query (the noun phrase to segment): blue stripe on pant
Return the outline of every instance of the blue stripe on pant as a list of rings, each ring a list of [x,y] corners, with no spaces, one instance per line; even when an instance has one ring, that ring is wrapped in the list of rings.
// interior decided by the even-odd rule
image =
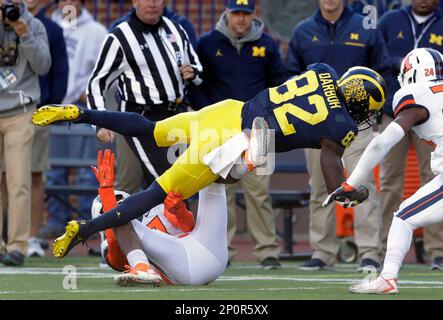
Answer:
[[[401,219],[405,220],[413,216],[431,206],[439,201],[443,199],[443,185],[441,187],[429,194],[421,198],[405,208],[399,212],[396,216]]]

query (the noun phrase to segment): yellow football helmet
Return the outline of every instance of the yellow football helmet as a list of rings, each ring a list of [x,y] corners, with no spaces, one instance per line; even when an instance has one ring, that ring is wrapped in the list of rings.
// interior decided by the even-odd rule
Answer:
[[[360,125],[364,123],[370,123],[370,117],[379,111],[383,106],[386,100],[387,91],[385,81],[378,73],[371,69],[366,67],[357,66],[349,69],[338,81],[338,91],[346,101],[347,109],[352,118],[356,121],[357,125]]]

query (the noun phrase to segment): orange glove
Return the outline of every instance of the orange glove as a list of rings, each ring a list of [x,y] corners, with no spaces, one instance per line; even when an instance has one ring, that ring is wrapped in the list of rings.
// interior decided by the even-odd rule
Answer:
[[[99,184],[99,193],[103,206],[103,210],[106,212],[116,207],[117,203],[114,192],[114,168],[115,154],[109,149],[105,149],[104,156],[101,149],[98,151],[97,160],[97,167],[91,166],[91,168],[95,175]]]
[[[98,189],[104,212],[111,210],[117,206],[117,201],[114,192],[114,168],[115,154],[109,149],[105,149],[104,156],[102,150],[98,150],[97,161],[97,167],[91,166],[91,168],[95,175],[99,184],[99,189]],[[128,263],[125,255],[120,248],[115,235],[112,229],[105,229],[105,235],[108,245],[107,261],[111,267],[118,271],[124,271],[124,266]]]
[[[98,151],[97,161],[98,167],[91,166],[91,170],[92,169],[99,183],[100,188],[114,188],[114,168],[115,154],[109,149],[105,149],[104,155],[102,158],[102,150]]]
[[[169,192],[166,197],[164,201],[164,214],[167,219],[177,228],[184,232],[190,232],[194,227],[195,223],[193,215],[187,208],[180,193]]]

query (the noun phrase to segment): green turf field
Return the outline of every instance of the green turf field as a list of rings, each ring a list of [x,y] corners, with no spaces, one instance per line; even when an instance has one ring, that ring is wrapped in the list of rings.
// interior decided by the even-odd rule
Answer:
[[[112,277],[117,273],[109,269],[99,268],[99,259],[88,257],[71,257],[61,260],[57,260],[53,258],[33,258],[27,259],[25,267],[15,268],[0,267],[0,299],[157,299],[166,300],[170,299],[181,300],[218,299],[216,300],[255,299],[299,300],[307,299],[443,299],[443,271],[429,271],[428,265],[407,265],[402,268],[399,284],[401,291],[399,295],[391,296],[354,295],[347,292],[347,288],[353,282],[363,278],[362,274],[356,273],[356,264],[338,264],[333,270],[312,272],[303,272],[295,269],[296,262],[284,262],[281,270],[264,271],[260,269],[256,263],[233,263],[218,280],[207,286],[189,286],[121,288],[114,285]],[[77,289],[64,289],[63,284],[65,276],[62,269],[67,265],[75,266],[77,271]],[[72,281],[64,282],[73,285]]]

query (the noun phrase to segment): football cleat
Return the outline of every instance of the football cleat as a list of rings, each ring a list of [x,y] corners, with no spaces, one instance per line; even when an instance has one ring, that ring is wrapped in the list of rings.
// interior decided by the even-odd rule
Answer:
[[[58,258],[62,258],[76,245],[81,242],[86,244],[86,239],[82,238],[79,234],[81,229],[84,224],[85,226],[85,221],[79,221],[72,220],[74,221],[70,221],[66,227],[66,231],[63,235],[58,238],[54,240],[53,247],[53,256]]]
[[[27,257],[43,257],[45,256],[45,252],[43,248],[41,246],[39,239],[35,237],[30,237],[28,240],[28,244]]]
[[[245,161],[249,171],[251,171],[255,168],[265,166],[267,162],[268,147],[270,136],[269,126],[265,119],[261,117],[256,117],[253,121],[252,126],[249,144],[249,146],[245,153]]]
[[[64,121],[73,121],[78,119],[83,114],[84,110],[80,106],[69,104],[64,105],[48,105],[41,107],[35,111],[32,118],[32,122],[36,125],[43,127],[47,126],[53,123]]]
[[[365,280],[361,283],[350,286],[349,292],[353,293],[362,294],[398,294],[399,290],[397,284],[397,279],[386,279],[379,275],[375,280]]]
[[[161,276],[154,270],[148,265],[144,263],[139,263],[133,268],[129,266],[124,266],[127,270],[123,273],[118,275],[114,277],[114,281],[118,286],[122,286],[126,287],[131,286],[150,285],[157,286],[164,284]]]

